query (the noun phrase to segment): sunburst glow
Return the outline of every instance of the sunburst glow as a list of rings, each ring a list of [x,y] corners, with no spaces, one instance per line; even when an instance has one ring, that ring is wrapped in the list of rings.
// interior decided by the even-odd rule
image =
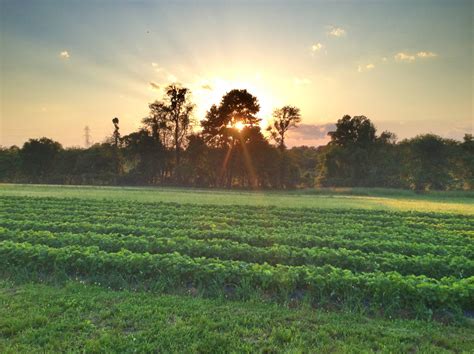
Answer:
[[[245,124],[241,121],[237,121],[234,126],[237,130],[241,131],[245,126]]]

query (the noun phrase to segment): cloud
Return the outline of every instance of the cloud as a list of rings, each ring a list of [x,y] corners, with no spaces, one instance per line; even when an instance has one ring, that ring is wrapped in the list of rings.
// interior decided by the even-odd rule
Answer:
[[[303,145],[310,146],[314,146],[325,145],[330,139],[328,135],[327,135],[329,131],[335,130],[335,124],[331,123],[324,124],[301,124],[296,128],[294,128],[288,131],[288,135],[286,141],[288,146],[299,146]]]
[[[432,52],[429,52],[421,51],[417,53],[417,57],[422,58],[432,58],[437,56],[437,54]]]
[[[157,73],[158,72],[164,71],[164,68],[160,67],[159,67],[158,63],[154,62],[152,62],[151,65]]]
[[[303,78],[295,77],[293,81],[295,85],[299,86],[308,85],[311,83],[311,80],[307,78]]]
[[[151,82],[149,83],[151,88],[155,90],[160,90],[160,85],[158,85],[158,84],[154,82]]]
[[[296,137],[303,138],[322,138],[326,137],[328,132],[335,129],[335,123],[327,123],[325,124],[301,124],[296,128],[292,130],[292,134]]]
[[[382,57],[382,61],[385,62],[388,60],[387,57]]]
[[[314,53],[321,50],[323,47],[323,45],[322,44],[318,42],[318,43],[313,44],[311,47],[312,54],[313,53]]]
[[[213,89],[211,85],[209,84],[205,84],[201,85],[201,88],[205,90],[211,90]]]
[[[178,78],[174,75],[170,73],[169,75],[168,73],[167,80],[170,82],[174,83],[178,81]]]
[[[328,33],[329,35],[337,37],[342,37],[346,35],[346,30],[340,27],[331,27],[331,28]]]
[[[394,57],[397,61],[410,62],[414,62],[417,58],[421,59],[432,58],[437,57],[437,54],[433,52],[429,51],[420,51],[415,54],[411,54],[403,52],[401,52],[397,53]]]
[[[394,56],[395,60],[400,61],[407,62],[411,62],[415,61],[416,57],[413,55],[407,53],[401,52],[399,52]]]
[[[359,65],[358,68],[358,72],[368,71],[374,69],[375,67],[375,65],[371,63],[370,63],[368,64],[367,64],[363,66]]]
[[[61,51],[59,55],[61,58],[65,59],[69,59],[70,57],[70,55],[68,51],[66,50],[62,51]]]

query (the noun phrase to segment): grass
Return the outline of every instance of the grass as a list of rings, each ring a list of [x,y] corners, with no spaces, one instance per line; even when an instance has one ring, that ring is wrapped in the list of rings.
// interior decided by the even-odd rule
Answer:
[[[243,191],[209,190],[182,188],[160,187],[155,188],[147,187],[58,186],[54,185],[34,185],[0,184],[0,196],[20,196],[74,198],[127,200],[145,202],[170,202],[200,204],[272,206],[279,206],[295,208],[305,207],[332,208],[355,208],[391,210],[405,210],[428,211],[474,215],[474,194],[470,192],[436,192],[419,195],[411,191],[384,189],[369,189],[365,188],[345,189],[300,190],[294,191]]]
[[[32,283],[16,283],[3,280],[0,284],[0,353],[35,352],[260,352],[421,352],[425,353],[444,352],[473,352],[474,332],[472,326],[465,327],[413,320],[392,320],[368,318],[356,314],[313,310],[305,308],[291,309],[272,304],[257,302],[237,302],[168,295],[158,295],[125,291],[113,291],[96,286],[69,282],[61,286]]]

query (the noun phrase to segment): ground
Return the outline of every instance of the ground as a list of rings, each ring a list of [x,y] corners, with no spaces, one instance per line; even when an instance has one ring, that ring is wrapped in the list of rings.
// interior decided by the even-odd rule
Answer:
[[[470,318],[472,303],[472,264],[474,199],[472,193],[452,192],[420,195],[407,191],[365,189],[279,192],[237,192],[187,189],[0,185],[0,278],[0,352],[254,352],[474,352],[474,327]],[[307,300],[315,295],[308,290],[304,300],[287,278],[303,270],[340,277],[341,283],[325,282],[329,295],[318,298],[322,303]],[[355,299],[381,301],[372,311],[344,304]],[[381,298],[375,283],[380,280],[398,296],[397,300]],[[429,274],[430,289],[425,281],[410,275]],[[166,269],[167,279],[157,278],[156,269]],[[353,298],[346,290],[346,284],[351,284],[350,291],[362,296]],[[423,291],[407,295],[407,290],[421,287]],[[368,292],[364,284],[376,287]],[[418,302],[416,308],[406,299]],[[397,308],[389,312],[386,304]],[[434,253],[429,258],[424,249]],[[445,290],[453,291],[445,298]],[[319,267],[327,264],[335,268]]]

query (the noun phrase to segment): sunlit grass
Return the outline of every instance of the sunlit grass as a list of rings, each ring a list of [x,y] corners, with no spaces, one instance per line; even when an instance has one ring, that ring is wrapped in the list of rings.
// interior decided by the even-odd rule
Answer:
[[[383,189],[339,189],[305,190],[283,192],[265,191],[248,191],[208,190],[184,188],[121,187],[73,186],[38,185],[0,184],[0,195],[8,195],[42,197],[83,198],[129,200],[135,200],[145,202],[167,202],[228,205],[244,205],[319,208],[354,208],[438,212],[444,212],[474,215],[474,198],[472,192],[440,192],[418,195],[410,191]]]

